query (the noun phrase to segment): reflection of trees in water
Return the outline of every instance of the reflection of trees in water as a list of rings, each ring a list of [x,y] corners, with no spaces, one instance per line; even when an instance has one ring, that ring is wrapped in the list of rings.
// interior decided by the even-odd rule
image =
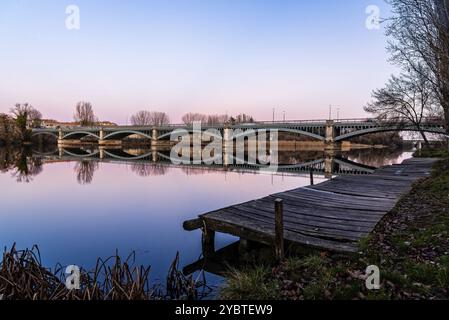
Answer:
[[[151,163],[135,163],[131,164],[131,170],[138,175],[142,177],[153,176],[161,176],[165,175],[168,171],[169,169],[166,165]]]
[[[181,166],[181,171],[188,176],[193,175],[203,175],[212,172],[216,172],[217,169],[211,168],[207,168],[183,166],[182,168]]]
[[[346,152],[342,152],[342,157],[347,158],[352,161],[374,167],[380,167],[386,165],[391,164],[397,160],[405,151],[401,149],[395,149],[393,150],[389,148],[385,148],[381,149],[367,149],[353,150]]]
[[[75,164],[74,170],[76,174],[78,183],[83,184],[90,184],[93,180],[94,175],[95,171],[99,168],[99,163],[95,161],[80,161]]]
[[[36,144],[38,145],[33,145],[33,149],[32,147],[33,152],[38,154],[41,153],[41,154],[45,153],[45,154],[49,153],[53,153],[57,154],[58,152],[58,145],[56,144]]]
[[[323,156],[323,151],[305,151],[298,150],[294,151],[279,151],[278,154],[278,161],[280,165],[298,164],[315,160],[321,159],[325,156]]]
[[[13,152],[13,151],[6,148],[0,148],[0,172],[7,172],[11,170],[13,168],[16,161],[18,152]]]
[[[43,170],[43,164],[41,159],[37,158],[31,156],[29,152],[23,150],[23,151],[19,153],[14,164],[14,170],[11,176],[15,177],[17,182],[21,182],[28,183],[32,181],[34,177],[41,173]]]

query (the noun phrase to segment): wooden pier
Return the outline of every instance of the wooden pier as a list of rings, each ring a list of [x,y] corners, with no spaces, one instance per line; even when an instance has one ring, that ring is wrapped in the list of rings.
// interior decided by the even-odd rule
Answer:
[[[395,205],[403,194],[408,192],[415,181],[429,175],[436,159],[412,159],[404,160],[401,164],[388,166],[377,169],[372,175],[356,176],[340,176],[319,184],[287,191],[244,203],[235,205],[200,215],[198,219],[191,220],[184,222],[184,229],[189,231],[203,228],[203,243],[205,255],[214,251],[214,236],[215,232],[227,233],[244,239],[272,245],[279,242],[279,213],[275,216],[275,205],[279,210],[279,201],[283,202],[281,208],[283,239],[288,242],[320,249],[349,253],[356,252],[359,240],[370,234],[379,222]]]

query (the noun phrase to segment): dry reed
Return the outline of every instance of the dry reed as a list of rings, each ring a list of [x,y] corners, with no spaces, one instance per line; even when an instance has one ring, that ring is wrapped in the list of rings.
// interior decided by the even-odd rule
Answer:
[[[179,253],[177,255],[171,266],[167,276],[167,282],[166,287],[151,285],[149,279],[150,267],[134,266],[135,254],[133,253],[124,260],[117,254],[105,260],[99,258],[93,271],[88,272],[82,269],[80,271],[80,289],[70,290],[66,287],[66,279],[65,268],[59,264],[53,270],[46,268],[42,265],[40,250],[35,246],[30,250],[17,250],[15,243],[9,251],[5,249],[0,266],[0,297],[6,300],[169,300],[173,299],[180,300],[189,300],[198,299],[198,289],[206,284],[195,280],[192,276],[186,277],[178,270],[179,262]]]

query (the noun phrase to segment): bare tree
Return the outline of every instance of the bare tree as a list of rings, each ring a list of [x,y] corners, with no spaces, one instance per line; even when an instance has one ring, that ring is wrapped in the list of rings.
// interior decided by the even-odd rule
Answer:
[[[31,105],[27,103],[21,104],[17,103],[11,110],[11,112],[14,116],[16,123],[18,127],[21,132],[22,138],[24,140],[29,140],[28,132],[28,128],[32,128],[39,127],[41,123],[42,114]]]
[[[207,115],[202,114],[198,113],[187,113],[182,117],[182,121],[187,125],[191,125],[195,122],[197,122],[206,123],[208,119]]]
[[[228,116],[226,115],[209,115],[207,121],[208,124],[222,124],[228,121]]]
[[[153,176],[160,176],[165,175],[168,171],[168,167],[161,164],[147,163],[133,163],[131,167],[131,170],[137,174],[142,177]]]
[[[34,108],[32,108],[29,113],[28,116],[28,122],[29,126],[33,128],[37,128],[41,127],[42,121],[42,116],[41,112]]]
[[[163,112],[159,112],[155,111],[150,113],[151,117],[151,125],[160,126],[170,124],[170,120],[169,116],[165,113]]]
[[[131,116],[131,124],[136,126],[140,126],[151,125],[151,113],[148,111],[142,110]]]
[[[82,126],[93,126],[97,120],[95,116],[93,108],[91,103],[87,102],[78,102],[76,106],[76,108],[74,116],[74,120],[80,124]]]
[[[76,163],[74,169],[78,183],[84,185],[90,184],[93,180],[95,171],[99,168],[99,166],[98,162],[92,161],[81,161]]]
[[[42,119],[42,115],[41,112],[36,109],[31,105],[27,103],[23,103],[25,104],[15,104],[15,107],[11,109],[11,113],[13,113],[16,119],[21,118],[22,118],[26,121],[28,126],[31,127],[39,126]]]
[[[253,117],[249,115],[245,114],[240,114],[235,117],[231,117],[230,120],[231,123],[251,123],[255,121]]]
[[[404,70],[415,73],[419,73],[428,80],[432,87],[438,104],[442,107],[445,119],[446,131],[449,134],[449,0],[386,0],[392,7],[393,16],[388,19],[389,23],[387,27],[387,35],[391,37],[388,48],[392,54],[392,61],[404,68]]]
[[[245,114],[239,114],[236,118],[236,122],[241,123],[249,123],[254,122],[254,118],[252,116]]]
[[[158,111],[152,112],[144,110],[143,110],[138,112],[131,117],[131,121],[132,125],[141,126],[146,126],[150,125],[159,126],[166,125],[170,123],[170,119],[168,115],[166,113],[162,112],[156,112]]]
[[[381,119],[390,120],[401,120],[405,118],[409,122],[413,123],[423,138],[427,146],[430,146],[422,127],[422,123],[425,118],[436,114],[434,96],[431,84],[427,77],[422,76],[423,71],[418,73],[412,73],[402,74],[398,77],[392,76],[385,88],[375,90],[372,95],[374,100],[365,107],[365,111],[375,114]]]

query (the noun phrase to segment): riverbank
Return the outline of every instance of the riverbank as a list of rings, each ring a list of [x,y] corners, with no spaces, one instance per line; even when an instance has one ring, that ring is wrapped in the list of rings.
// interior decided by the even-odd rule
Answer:
[[[351,256],[322,252],[302,252],[288,258],[279,266],[268,266],[254,265],[238,270],[231,270],[226,284],[220,293],[223,299],[448,299],[449,293],[449,154],[445,150],[429,152],[422,151],[420,157],[440,157],[445,159],[435,165],[431,176],[415,183],[410,193],[403,197],[393,210],[381,221],[371,236],[360,241],[358,253]],[[370,264],[380,267],[380,290],[367,290],[365,283],[366,279],[365,270]]]

